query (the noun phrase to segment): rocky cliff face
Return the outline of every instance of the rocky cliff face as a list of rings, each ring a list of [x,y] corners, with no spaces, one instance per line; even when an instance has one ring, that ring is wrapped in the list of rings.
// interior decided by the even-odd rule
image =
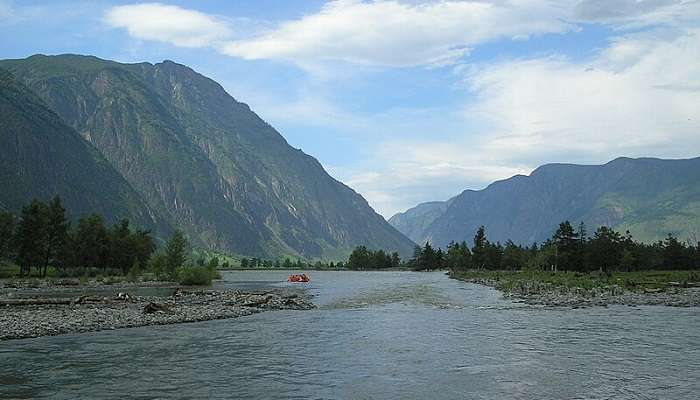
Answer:
[[[361,196],[328,175],[317,160],[288,145],[282,136],[243,104],[230,97],[220,85],[185,66],[168,61],[157,64],[122,64],[91,57],[67,55],[63,56],[34,56],[27,59],[1,61],[0,67],[7,68],[35,92],[71,127],[94,146],[146,201],[149,207],[161,214],[174,226],[182,227],[196,244],[212,249],[256,256],[298,255],[310,258],[336,258],[346,255],[351,248],[359,244],[409,253],[412,243],[375,213]]]
[[[662,239],[669,233],[674,233],[684,240],[697,241],[700,236],[700,158],[684,160],[636,159],[620,158],[603,165],[592,166],[588,165],[554,164],[545,165],[537,169],[529,176],[517,176],[494,183],[480,191],[467,190],[446,202],[426,203],[391,218],[389,222],[416,242],[429,241],[444,248],[450,241],[471,240],[478,226],[485,225],[490,240],[503,242],[509,239],[526,244],[546,240],[564,219],[576,223],[582,221],[592,230],[603,224],[621,231],[629,230],[638,240],[650,242]]]
[[[0,206],[16,213],[34,198],[47,200],[56,195],[60,195],[68,212],[75,218],[91,212],[99,212],[112,222],[122,218],[127,218],[139,225],[148,227],[163,235],[169,233],[171,226],[154,210],[150,209],[143,199],[91,144],[83,139],[75,130],[68,126],[35,95],[6,71],[0,70],[0,155]]]

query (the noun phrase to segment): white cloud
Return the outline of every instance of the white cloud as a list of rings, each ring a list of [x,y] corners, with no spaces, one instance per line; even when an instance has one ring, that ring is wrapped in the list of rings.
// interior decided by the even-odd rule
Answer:
[[[624,28],[629,28],[653,25],[669,24],[674,25],[685,22],[697,22],[700,17],[700,3],[696,0],[617,0],[613,3],[609,0],[583,0],[576,4],[573,10],[572,18],[581,22],[605,23]]]
[[[562,32],[572,29],[572,25],[562,21],[563,11],[554,1],[540,0],[474,1],[445,1],[418,3],[407,3],[396,1],[354,1],[343,0],[329,2],[317,13],[295,20],[283,22],[274,29],[249,39],[231,42],[222,48],[226,54],[247,59],[272,59],[303,63],[339,60],[357,64],[387,66],[439,65],[453,62],[468,53],[471,47],[487,41],[502,38],[524,37],[543,33]]]
[[[108,10],[104,18],[105,22],[111,26],[126,29],[130,36],[141,39],[166,42],[181,47],[208,47],[230,37],[232,31],[224,20],[204,13],[175,6],[158,3],[145,3],[131,5],[117,6]]]
[[[465,113],[488,133],[482,140],[481,148],[495,155],[506,148],[510,158],[526,160],[551,159],[560,154],[570,159],[600,160],[620,155],[644,155],[689,156],[700,149],[700,114],[696,106],[700,101],[700,91],[694,90],[700,80],[700,30],[679,31],[671,40],[662,39],[668,32],[647,33],[618,38],[593,61],[583,64],[573,63],[564,59],[549,58],[508,62],[488,66],[467,77],[468,83],[477,96],[477,100],[466,108]]]
[[[370,159],[384,161],[379,164],[375,162],[364,163],[355,170],[336,168],[330,169],[333,174],[367,198],[371,205],[381,214],[388,218],[395,213],[425,201],[445,200],[468,188],[478,189],[495,180],[531,171],[529,167],[510,163],[499,164],[500,160],[488,158],[488,154],[481,154],[470,141],[458,139],[451,143],[430,141],[428,138],[402,141],[390,141],[378,144]]]
[[[472,47],[503,38],[521,39],[540,34],[561,33],[577,29],[577,23],[603,23],[618,28],[697,22],[700,17],[700,2],[692,0],[622,0],[612,3],[606,0],[455,0],[404,1],[396,0],[335,0],[327,2],[318,12],[262,29],[262,23],[236,20],[233,27],[229,20],[197,11],[159,3],[151,3],[117,6],[108,10],[104,19],[109,25],[126,29],[131,36],[141,39],[160,41],[183,47],[212,47],[225,54],[249,60],[264,59],[291,62],[310,70],[318,70],[323,63],[343,62],[360,65],[391,67],[450,65],[468,54]]]
[[[679,158],[700,156],[700,62],[700,29],[677,31],[661,30],[618,37],[589,62],[581,63],[555,57],[508,61],[467,70],[465,83],[476,97],[463,110],[462,119],[465,131],[455,133],[451,141],[435,141],[430,138],[379,143],[374,158],[388,161],[381,165],[370,165],[359,170],[346,172],[345,180],[363,194],[385,217],[423,201],[445,199],[467,188],[479,188],[494,180],[506,178],[518,173],[528,173],[541,164],[552,162],[602,163],[620,156],[649,156]]]

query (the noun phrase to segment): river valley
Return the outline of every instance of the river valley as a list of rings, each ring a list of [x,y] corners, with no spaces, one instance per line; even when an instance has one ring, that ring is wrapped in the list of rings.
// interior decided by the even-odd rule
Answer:
[[[311,272],[312,281],[307,285],[317,309],[305,311],[274,311],[234,319],[64,335],[0,343],[0,399],[58,398],[249,398],[272,399],[302,398],[501,399],[649,399],[695,399],[700,391],[700,309],[653,306],[617,306],[574,309],[533,306],[511,302],[492,288],[450,279],[442,273],[385,272]],[[229,271],[213,288],[254,290],[287,287],[287,271]]]

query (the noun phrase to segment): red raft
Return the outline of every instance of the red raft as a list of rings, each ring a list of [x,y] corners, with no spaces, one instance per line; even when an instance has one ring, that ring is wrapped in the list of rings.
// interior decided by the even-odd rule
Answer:
[[[289,276],[288,281],[291,282],[301,282],[299,283],[309,282],[310,280],[309,275],[308,277],[305,273],[303,274],[293,274]]]

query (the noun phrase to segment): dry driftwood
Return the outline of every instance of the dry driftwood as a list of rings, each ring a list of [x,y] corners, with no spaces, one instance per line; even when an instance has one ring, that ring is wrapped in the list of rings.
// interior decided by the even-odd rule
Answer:
[[[170,308],[164,304],[160,304],[151,302],[144,306],[143,312],[146,314],[161,313],[170,312]]]
[[[106,299],[94,297],[82,296],[76,298],[29,298],[7,299],[0,300],[0,306],[16,306],[39,305],[63,305],[80,304],[90,302],[98,302],[105,301]]]

